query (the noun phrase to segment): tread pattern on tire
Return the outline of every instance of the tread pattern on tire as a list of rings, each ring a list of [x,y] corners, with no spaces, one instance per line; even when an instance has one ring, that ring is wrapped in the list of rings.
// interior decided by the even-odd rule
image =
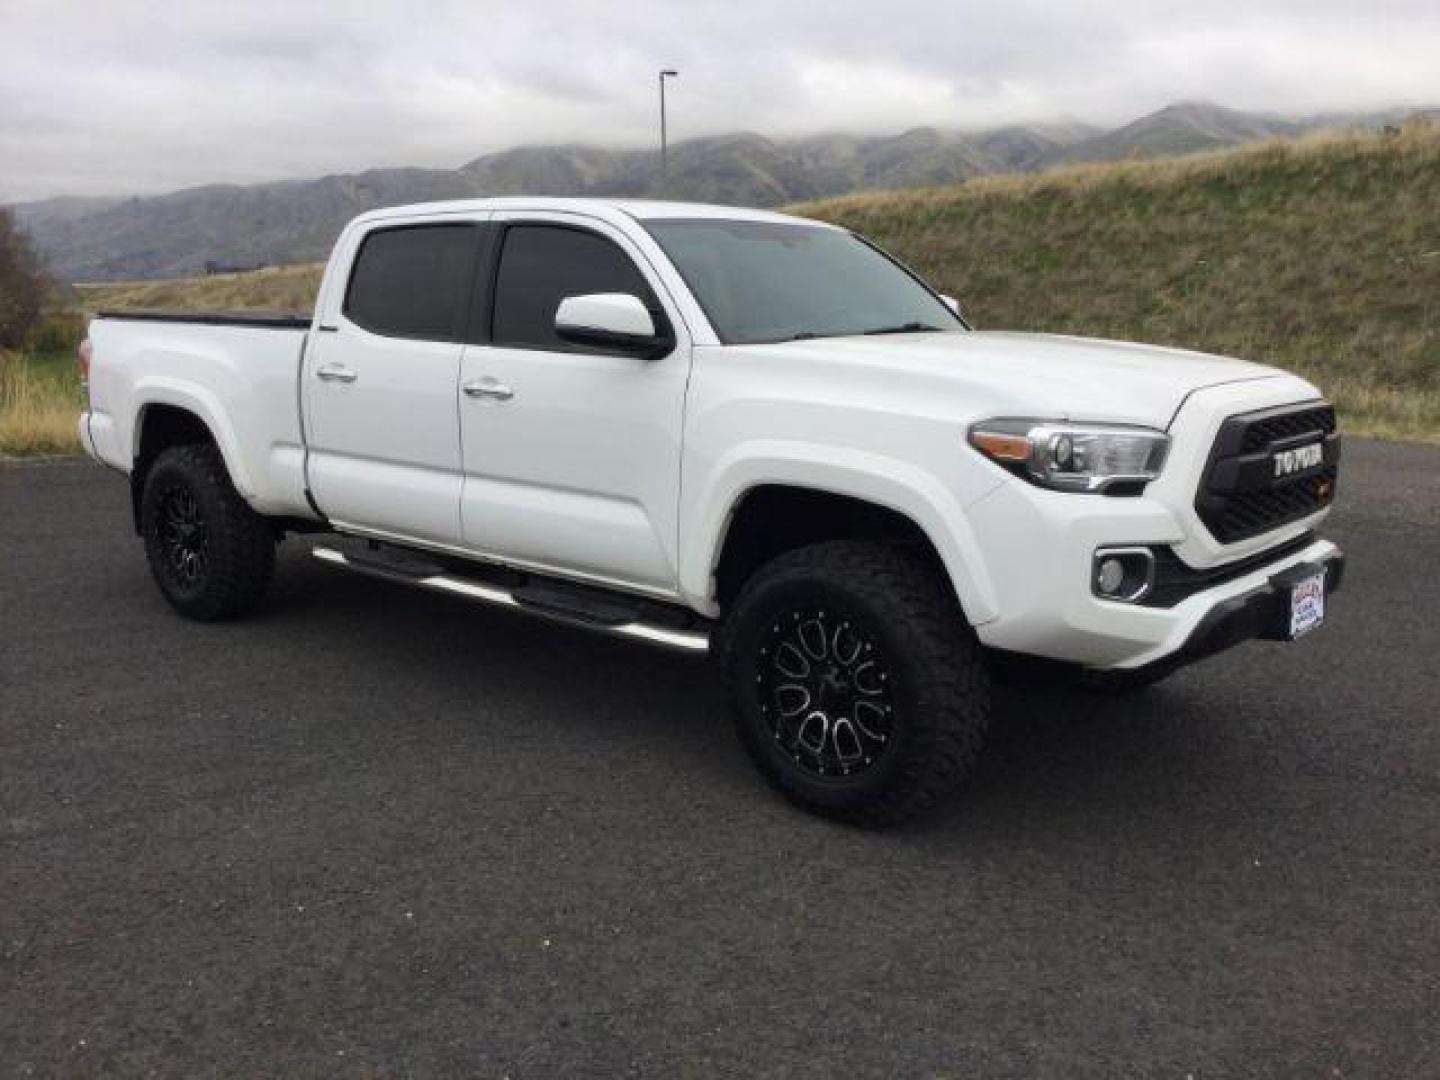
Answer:
[[[788,797],[807,808],[866,827],[890,826],[928,809],[969,780],[982,749],[988,724],[990,693],[988,671],[978,643],[953,594],[950,584],[930,561],[901,546],[859,541],[828,541],[787,552],[760,569],[745,586],[717,630],[714,640],[715,659],[745,747],[762,771]],[[882,617],[905,649],[919,704],[907,722],[913,725],[914,741],[893,780],[871,798],[848,808],[817,804],[794,774],[778,767],[764,747],[757,745],[755,728],[745,714],[740,695],[749,692],[749,672],[739,670],[738,639],[747,619],[764,614],[754,608],[776,584],[803,580],[840,583]]]
[[[233,486],[219,449],[210,444],[187,444],[166,449],[154,461],[147,476],[144,503],[144,529],[146,553],[151,569],[168,601],[184,615],[202,621],[217,621],[237,616],[253,608],[265,594],[274,572],[276,535],[272,525],[248,506]],[[206,587],[193,599],[180,599],[164,587],[163,568],[157,564],[163,557],[152,540],[152,485],[163,481],[166,471],[180,471],[204,507],[209,540],[211,569]]]

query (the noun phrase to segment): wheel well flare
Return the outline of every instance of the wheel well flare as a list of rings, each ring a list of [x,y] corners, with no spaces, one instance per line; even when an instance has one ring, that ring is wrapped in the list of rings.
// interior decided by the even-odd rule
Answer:
[[[185,408],[163,403],[153,403],[144,407],[137,421],[138,435],[134,460],[130,478],[133,524],[138,535],[140,528],[140,503],[146,477],[151,466],[161,453],[174,446],[194,444],[218,445],[213,434],[203,420]]]
[[[748,491],[732,513],[715,571],[716,600],[725,608],[757,569],[781,554],[821,541],[849,539],[913,545],[939,566],[941,562],[926,533],[907,516],[889,508],[841,494],[783,485],[764,485]]]

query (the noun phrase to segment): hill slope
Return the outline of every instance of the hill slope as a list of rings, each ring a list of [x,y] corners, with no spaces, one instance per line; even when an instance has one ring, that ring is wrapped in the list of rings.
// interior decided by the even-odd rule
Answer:
[[[776,141],[751,132],[682,141],[670,147],[668,181],[662,182],[654,149],[619,150],[579,145],[520,148],[482,156],[456,170],[383,169],[357,174],[247,186],[212,185],[149,198],[76,200],[58,199],[17,206],[17,213],[44,253],[53,273],[64,281],[176,277],[200,272],[208,260],[230,265],[293,263],[323,258],[343,225],[355,214],[381,206],[445,199],[512,194],[653,197],[664,195],[721,204],[768,205],[874,187],[908,187],[948,183],[1030,165],[1093,131],[1073,125],[1005,129],[973,136],[927,128],[879,139],[838,135]]]
[[[1336,400],[1349,430],[1409,437],[1440,438],[1440,198],[1440,126],[1416,124],[1398,135],[1317,138],[1178,159],[1077,166],[1040,175],[983,178],[952,188],[868,194],[790,207],[793,212],[841,223],[874,239],[961,301],[978,325],[1168,343],[1272,362],[1307,375]],[[318,284],[319,266],[181,281],[80,286],[85,306],[306,308]]]
[[[948,189],[860,195],[793,207],[795,212],[840,223],[863,233],[908,262],[938,287],[959,297],[980,326],[1037,330],[1180,345],[1274,363],[1309,376],[1337,400],[1348,420],[1374,432],[1410,436],[1440,433],[1440,153],[1440,126],[1416,121],[1397,134],[1317,138],[1177,159],[1080,166],[1035,176],[986,178]]]
[[[836,134],[778,141],[751,132],[682,141],[671,146],[668,181],[662,182],[653,148],[620,150],[578,145],[519,148],[480,157],[457,170],[391,169],[251,186],[213,185],[144,199],[58,199],[19,205],[16,210],[61,280],[106,280],[181,276],[199,272],[208,260],[227,265],[294,263],[323,257],[342,225],[356,213],[380,206],[439,199],[512,194],[658,196],[743,205],[771,205],[874,188],[904,188],[958,183],[977,176],[1043,168],[1058,162],[1183,152],[1306,130],[1319,124],[1373,126],[1394,121],[1396,113],[1289,121],[1191,103],[1168,107],[1109,134],[1081,124],[1018,125],[980,133],[919,128],[891,137],[864,137]]]
[[[207,259],[233,265],[289,263],[324,258],[343,224],[358,213],[385,205],[474,196],[475,188],[461,174],[442,170],[384,169],[352,175],[257,185],[213,185],[156,197],[107,201],[91,213],[77,213],[65,206],[57,212],[54,201],[16,208],[56,276],[62,280],[181,276],[201,272]]]
[[[1204,103],[1179,103],[1162,109],[1115,130],[1077,142],[1059,151],[1053,158],[1068,161],[1105,161],[1137,156],[1171,156],[1282,137],[1294,137],[1309,129],[1312,124],[1264,114],[1242,112]]]

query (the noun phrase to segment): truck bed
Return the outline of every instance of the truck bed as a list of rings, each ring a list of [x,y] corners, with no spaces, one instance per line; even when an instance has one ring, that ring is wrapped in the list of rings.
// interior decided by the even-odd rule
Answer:
[[[100,310],[95,317],[102,319],[109,319],[251,327],[263,329],[309,330],[313,314],[307,312],[239,311],[187,311],[152,309],[113,310]]]
[[[129,473],[142,445],[143,423],[154,409],[169,407],[188,412],[203,422],[215,436],[236,489],[260,512],[280,516],[305,516],[311,513],[304,495],[304,449],[298,399],[301,358],[310,326],[309,317],[294,313],[143,311],[107,311],[91,323],[90,407],[81,426],[82,438],[97,459]]]

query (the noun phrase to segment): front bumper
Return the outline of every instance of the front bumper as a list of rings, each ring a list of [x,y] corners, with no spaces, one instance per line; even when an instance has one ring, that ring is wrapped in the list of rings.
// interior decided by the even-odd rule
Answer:
[[[1242,639],[1261,602],[1250,595],[1267,588],[1272,578],[1300,565],[1338,563],[1342,556],[1335,544],[1310,532],[1324,512],[1268,535],[1259,550],[1249,545],[1230,559],[1195,568],[1184,588],[1171,593],[1163,604],[1127,603],[1096,597],[1091,587],[1095,551],[1112,546],[1142,546],[1179,552],[1187,532],[1169,507],[1147,496],[1132,498],[1083,497],[1043,491],[1018,480],[1005,485],[970,507],[973,534],[986,539],[985,561],[1000,614],[974,627],[981,643],[996,650],[1061,661],[1097,670],[1136,669],[1182,653],[1200,655],[1203,643]],[[1251,614],[1223,615],[1238,609]]]
[[[1140,665],[1140,669],[1169,670],[1212,655],[1252,639],[1289,640],[1288,625],[1290,610],[1290,586],[1302,577],[1317,570],[1324,570],[1326,599],[1341,587],[1346,559],[1342,552],[1332,544],[1330,553],[1319,560],[1289,564],[1287,568],[1244,592],[1215,603],[1198,622],[1177,651]]]

